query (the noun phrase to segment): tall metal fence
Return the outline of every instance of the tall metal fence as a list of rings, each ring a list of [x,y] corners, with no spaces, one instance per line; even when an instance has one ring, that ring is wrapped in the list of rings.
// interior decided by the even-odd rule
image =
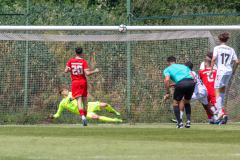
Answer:
[[[85,58],[91,66],[90,56],[92,52],[96,52],[96,67],[100,68],[100,73],[89,77],[88,80],[89,93],[92,95],[89,101],[100,101],[112,104],[116,109],[120,111],[125,122],[169,122],[173,117],[171,101],[163,102],[164,87],[163,80],[163,71],[166,66],[166,58],[171,55],[176,56],[178,63],[183,63],[189,60],[194,63],[194,70],[197,71],[207,52],[212,50],[214,46],[218,44],[215,37],[223,31],[212,31],[132,31],[127,34],[114,31],[52,31],[10,32],[0,32],[0,87],[0,122],[4,124],[8,123],[25,124],[29,124],[42,123],[46,116],[56,111],[61,98],[58,94],[58,90],[63,86],[71,87],[70,75],[64,75],[63,73],[67,60],[74,56],[74,48],[80,46],[84,48]],[[240,110],[238,106],[239,88],[239,71],[238,69],[233,79],[231,87],[228,94],[228,103],[227,110],[232,121],[238,121],[240,118]],[[207,118],[203,109],[199,102],[193,102],[193,122],[206,122]],[[78,123],[80,119],[78,116],[65,112],[61,118],[54,123]],[[231,32],[231,38],[229,45],[236,49],[239,54],[239,30]]]

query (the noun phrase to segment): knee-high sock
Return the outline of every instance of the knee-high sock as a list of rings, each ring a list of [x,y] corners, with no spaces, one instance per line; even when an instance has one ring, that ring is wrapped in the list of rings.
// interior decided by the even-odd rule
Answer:
[[[204,109],[205,109],[208,119],[211,119],[213,115],[213,113],[211,109],[210,109],[208,105],[206,105],[202,104]]]
[[[221,108],[223,109],[221,110],[222,114],[227,115],[226,110],[225,112],[225,108]]]
[[[178,123],[181,123],[182,121],[182,119],[180,119],[180,111],[179,106],[173,106],[175,116]]]
[[[220,119],[225,115],[226,115],[225,109],[223,107],[219,112],[217,116],[218,121]]]
[[[186,103],[188,104],[185,104],[185,109],[187,120],[190,121],[191,119],[191,107],[190,103]]]
[[[87,112],[83,110],[85,109],[79,109],[79,113],[82,119],[86,119],[85,113]]]
[[[84,112],[85,118],[87,115],[87,111],[85,109]]]
[[[180,119],[184,119],[183,118],[184,111],[181,111],[180,109]]]
[[[217,109],[215,113],[216,114],[218,115],[218,119],[221,118],[222,112],[221,111],[223,107],[224,103],[223,105],[224,99],[223,101],[224,96],[225,95],[221,93],[216,99],[216,107]]]
[[[111,105],[107,104],[108,105],[104,108],[109,112],[117,114],[115,115],[120,115],[120,113],[115,110]]]
[[[221,101],[222,104],[222,108],[224,105],[224,103],[225,93],[220,93],[220,95],[219,96],[221,97],[222,103]]]
[[[99,116],[99,118],[98,119],[103,122],[122,122],[122,120],[117,118],[112,118],[104,116]]]
[[[225,93],[220,93],[216,100],[216,105],[217,109],[216,113],[219,120],[225,113],[223,107],[224,109],[224,101]]]
[[[222,106],[222,97],[220,96],[219,95],[216,99],[216,105],[215,105],[217,109],[216,112],[217,115],[220,110],[221,110]]]

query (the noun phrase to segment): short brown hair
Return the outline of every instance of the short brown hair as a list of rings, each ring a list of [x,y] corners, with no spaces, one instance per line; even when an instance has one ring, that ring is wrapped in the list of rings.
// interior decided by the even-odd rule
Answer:
[[[209,51],[208,52],[206,55],[206,57],[209,57],[207,58],[212,59],[213,55],[213,53]]]
[[[211,64],[211,60],[205,59],[204,63],[205,61],[205,66],[207,64],[209,67]]]
[[[68,87],[64,86],[61,86],[58,91],[59,94],[61,95],[63,91],[64,90],[68,90]]]
[[[222,42],[227,42],[229,38],[229,33],[228,32],[225,32],[221,33],[218,37],[218,39]]]
[[[59,90],[59,94],[61,95],[63,90],[66,88],[62,88],[60,89]]]

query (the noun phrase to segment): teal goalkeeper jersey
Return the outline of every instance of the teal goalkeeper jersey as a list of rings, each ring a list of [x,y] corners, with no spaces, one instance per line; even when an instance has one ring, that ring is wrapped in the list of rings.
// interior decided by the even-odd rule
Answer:
[[[170,76],[171,80],[175,83],[177,84],[180,81],[184,79],[189,79],[187,78],[193,79],[193,78],[190,73],[191,73],[191,70],[189,69],[190,68],[182,64],[171,64],[171,65],[167,67],[164,71],[164,76],[167,77],[165,76]]]

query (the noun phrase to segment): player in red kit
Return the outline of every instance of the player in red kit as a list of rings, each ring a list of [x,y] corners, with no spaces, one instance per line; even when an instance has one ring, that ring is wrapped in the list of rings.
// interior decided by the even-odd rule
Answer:
[[[93,70],[89,70],[87,61],[84,59],[83,58],[83,49],[81,48],[77,48],[75,49],[76,55],[75,57],[70,59],[67,63],[65,70],[66,73],[69,72],[71,73],[72,85],[72,97],[75,99],[77,99],[77,103],[80,115],[82,119],[83,125],[83,126],[87,126],[86,114],[87,108],[87,81],[86,76],[99,72],[99,71],[97,68]]]
[[[212,105],[211,109],[213,113],[216,111],[216,106],[215,108],[216,100],[215,91],[214,87],[217,71],[218,70],[214,69],[213,68],[212,73],[210,76],[211,70],[211,60],[206,59],[205,62],[205,67],[204,69],[199,71],[199,74],[200,78],[206,87],[207,89],[208,95],[208,99],[209,103],[213,104]],[[217,119],[217,116],[215,114],[215,119],[214,117],[213,121],[214,123]],[[222,111],[223,115],[226,115],[225,111],[223,108]]]
[[[215,105],[216,101],[214,86],[214,82],[216,77],[216,72],[218,72],[214,69],[213,68],[213,72],[211,76],[209,76],[211,71],[211,65],[210,67],[211,61],[206,60],[205,63],[205,69],[199,71],[199,74],[200,78],[206,87],[208,92],[208,101],[213,105]]]

